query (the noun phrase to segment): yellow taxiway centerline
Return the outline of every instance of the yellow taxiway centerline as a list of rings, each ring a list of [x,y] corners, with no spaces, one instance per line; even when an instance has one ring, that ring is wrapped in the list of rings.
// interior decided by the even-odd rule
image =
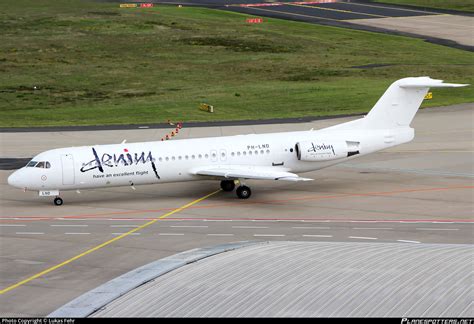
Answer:
[[[126,237],[131,234],[137,231],[145,228],[153,224],[158,221],[181,211],[212,196],[221,191],[221,189],[218,190],[178,208],[171,211],[140,226],[131,230],[130,231],[94,247],[61,263],[45,270],[30,277],[6,288],[0,291],[0,295],[12,290],[29,282],[35,279],[53,271],[62,267],[78,259],[102,248],[114,242]]]

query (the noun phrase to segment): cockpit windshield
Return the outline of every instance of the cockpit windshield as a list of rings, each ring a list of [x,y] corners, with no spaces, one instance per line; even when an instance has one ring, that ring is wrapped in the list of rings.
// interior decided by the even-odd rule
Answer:
[[[27,167],[45,168],[50,168],[51,166],[50,162],[46,161],[41,161],[39,162],[31,160],[26,166]]]
[[[35,161],[31,160],[33,161],[30,161],[27,165],[27,167],[35,167],[35,165],[39,162]]]

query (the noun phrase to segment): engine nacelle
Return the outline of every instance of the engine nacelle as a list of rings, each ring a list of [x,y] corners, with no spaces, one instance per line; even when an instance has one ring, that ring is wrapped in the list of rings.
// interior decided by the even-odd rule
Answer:
[[[296,152],[298,160],[305,161],[313,162],[320,161],[327,161],[339,159],[360,153],[358,150],[353,150],[352,142],[348,142],[343,140],[316,140],[314,141],[306,141],[298,142],[295,147]]]

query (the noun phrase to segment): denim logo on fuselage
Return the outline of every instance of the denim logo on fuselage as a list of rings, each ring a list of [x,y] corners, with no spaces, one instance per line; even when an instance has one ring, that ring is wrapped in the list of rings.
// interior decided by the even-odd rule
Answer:
[[[104,172],[104,167],[117,167],[120,165],[129,166],[150,163],[157,178],[160,178],[157,172],[152,153],[149,151],[147,155],[145,152],[130,154],[127,149],[123,150],[127,153],[117,154],[113,154],[103,153],[100,157],[95,148],[92,148],[92,152],[94,156],[94,159],[84,164],[81,169],[81,172],[85,172],[97,169],[102,173]]]

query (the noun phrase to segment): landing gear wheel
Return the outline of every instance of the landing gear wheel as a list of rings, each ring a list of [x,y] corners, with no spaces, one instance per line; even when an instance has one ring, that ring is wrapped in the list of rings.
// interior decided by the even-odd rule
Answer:
[[[234,190],[235,186],[235,184],[233,180],[222,180],[220,184],[221,187],[223,191],[230,192]]]
[[[54,205],[59,206],[61,206],[63,203],[63,199],[59,197],[56,197],[54,200]]]
[[[243,199],[248,199],[251,195],[251,189],[249,187],[245,186],[239,186],[236,191],[238,198]]]

